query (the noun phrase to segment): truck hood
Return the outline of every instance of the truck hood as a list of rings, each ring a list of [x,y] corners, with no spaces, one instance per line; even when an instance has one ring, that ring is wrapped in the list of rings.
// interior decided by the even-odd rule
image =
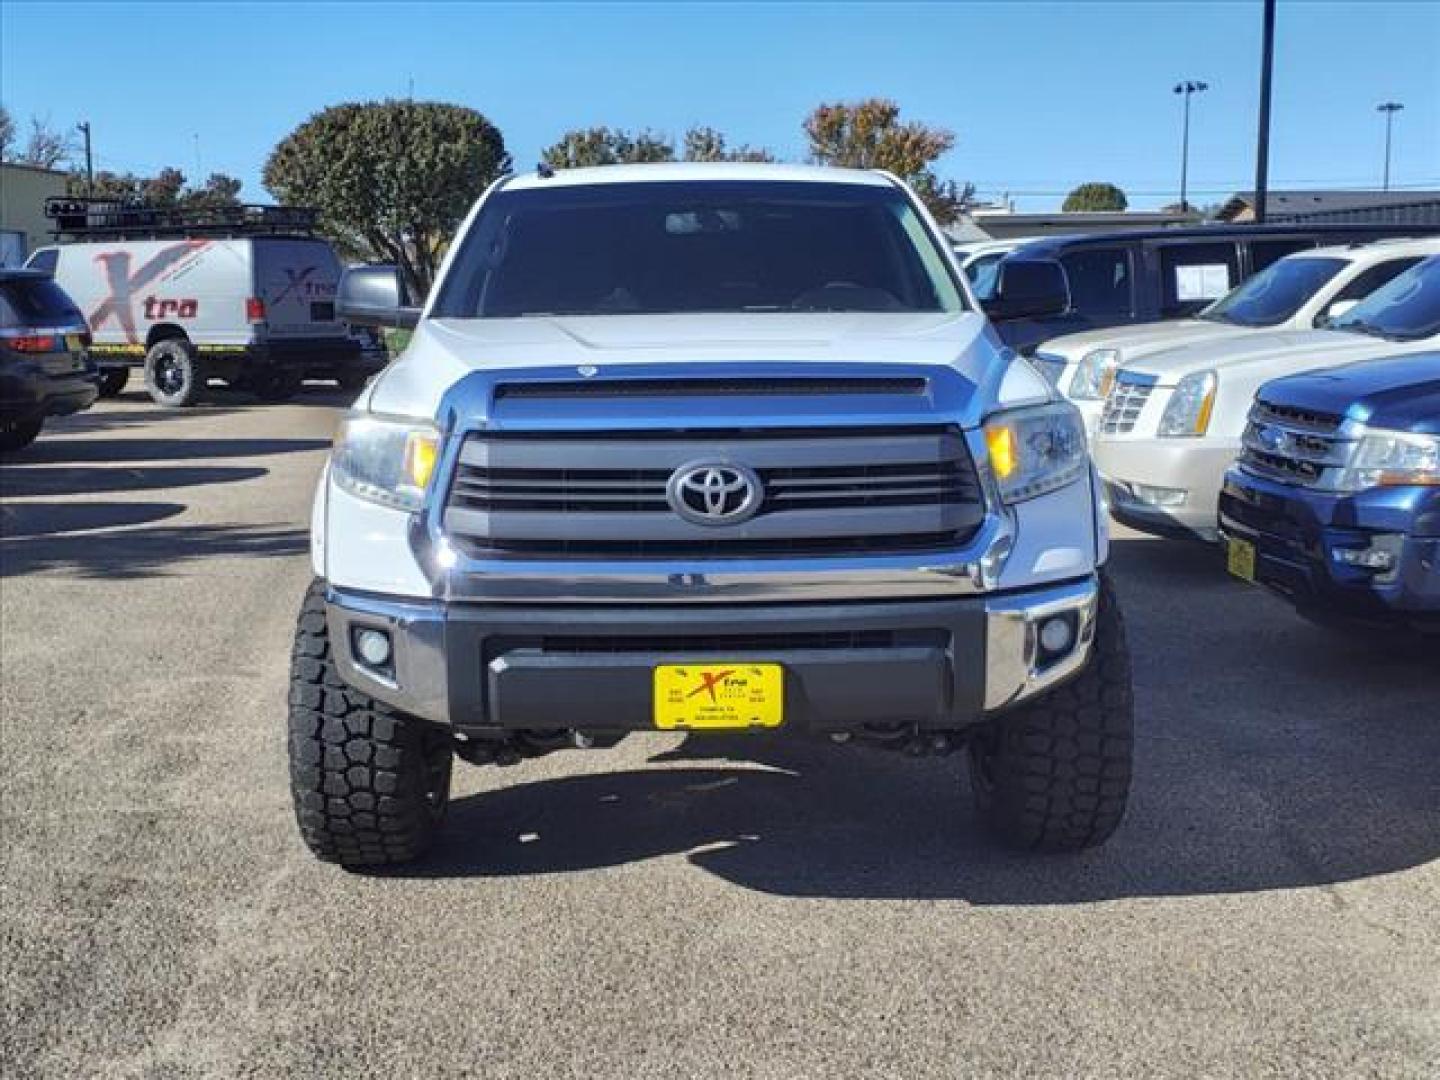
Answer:
[[[1273,403],[1335,415],[1341,415],[1377,427],[1422,434],[1440,434],[1440,352],[1433,351],[1411,355],[1364,360],[1277,380],[1263,387],[1264,399]]]
[[[1165,349],[1250,333],[1247,329],[1229,324],[1195,319],[1185,319],[1131,325],[1068,335],[1048,341],[1038,349],[1039,353],[1061,356],[1071,362],[1078,362],[1085,355],[1096,348],[1112,348],[1121,351],[1121,363]]]
[[[361,406],[391,414],[436,416],[445,393],[459,381],[479,372],[495,380],[522,381],[528,373],[539,379],[604,377],[651,364],[657,377],[706,376],[705,366],[729,366],[756,376],[773,367],[792,374],[812,365],[833,374],[837,364],[881,368],[943,367],[970,387],[969,396],[993,401],[1015,396],[1044,398],[1047,392],[1038,384],[1000,393],[1000,383],[1011,366],[1029,373],[1028,366],[1008,364],[1009,354],[979,313],[757,313],[423,320],[403,355],[375,381]]]
[[[1389,353],[1398,343],[1354,333],[1330,330],[1276,330],[1247,332],[1164,350],[1133,362],[1121,361],[1125,370],[1157,377],[1161,386],[1172,386],[1182,377],[1193,372],[1259,365],[1313,355],[1317,366],[1339,363],[1350,353],[1358,355]]]

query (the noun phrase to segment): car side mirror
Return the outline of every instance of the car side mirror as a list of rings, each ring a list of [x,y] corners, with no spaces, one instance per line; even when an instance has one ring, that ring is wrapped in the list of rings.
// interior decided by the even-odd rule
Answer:
[[[1060,263],[1050,260],[1024,259],[1004,259],[999,264],[999,272],[991,298],[982,302],[982,306],[992,321],[1047,317],[1063,314],[1069,309],[1070,301],[1068,283]]]
[[[406,329],[413,329],[419,321],[420,307],[411,304],[398,269],[391,264],[347,268],[342,275],[336,299],[336,311],[339,319],[357,325]]]

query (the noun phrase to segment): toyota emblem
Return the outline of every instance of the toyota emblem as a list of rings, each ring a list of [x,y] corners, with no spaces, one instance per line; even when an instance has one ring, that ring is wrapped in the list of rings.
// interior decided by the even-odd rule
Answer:
[[[667,501],[676,514],[687,521],[701,525],[728,525],[740,523],[752,517],[760,507],[763,491],[759,478],[751,469],[730,463],[700,462],[682,466],[673,473],[667,484]]]

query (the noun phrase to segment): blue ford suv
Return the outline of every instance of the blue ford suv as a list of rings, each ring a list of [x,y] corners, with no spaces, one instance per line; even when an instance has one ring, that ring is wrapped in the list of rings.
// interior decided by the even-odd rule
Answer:
[[[1440,633],[1440,353],[1432,352],[1356,363],[1275,380],[1259,390],[1243,440],[1242,455],[1226,476],[1220,502],[1221,528],[1227,539],[1229,568],[1238,576],[1272,587],[1314,620],[1385,624]]]

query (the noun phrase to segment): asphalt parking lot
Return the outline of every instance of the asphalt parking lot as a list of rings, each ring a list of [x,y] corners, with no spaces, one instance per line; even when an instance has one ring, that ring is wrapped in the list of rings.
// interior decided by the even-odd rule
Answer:
[[[343,398],[314,389],[286,407],[227,402],[184,413],[162,413],[136,392],[54,425],[30,451],[0,467],[0,665],[4,1027],[0,1070],[17,1077],[446,1076],[524,1077],[1437,1076],[1440,1061],[1440,662],[1306,626],[1280,604],[1222,576],[1210,552],[1132,536],[1117,537],[1113,564],[1136,656],[1139,742],[1136,787],[1128,820],[1109,847],[1077,857],[1029,858],[1002,853],[977,830],[960,758],[914,761],[873,751],[764,740],[632,739],[612,754],[567,752],[506,770],[461,767],[448,832],[430,860],[404,873],[348,873],[308,857],[291,820],[282,734],[290,633],[308,573],[308,500]]]

